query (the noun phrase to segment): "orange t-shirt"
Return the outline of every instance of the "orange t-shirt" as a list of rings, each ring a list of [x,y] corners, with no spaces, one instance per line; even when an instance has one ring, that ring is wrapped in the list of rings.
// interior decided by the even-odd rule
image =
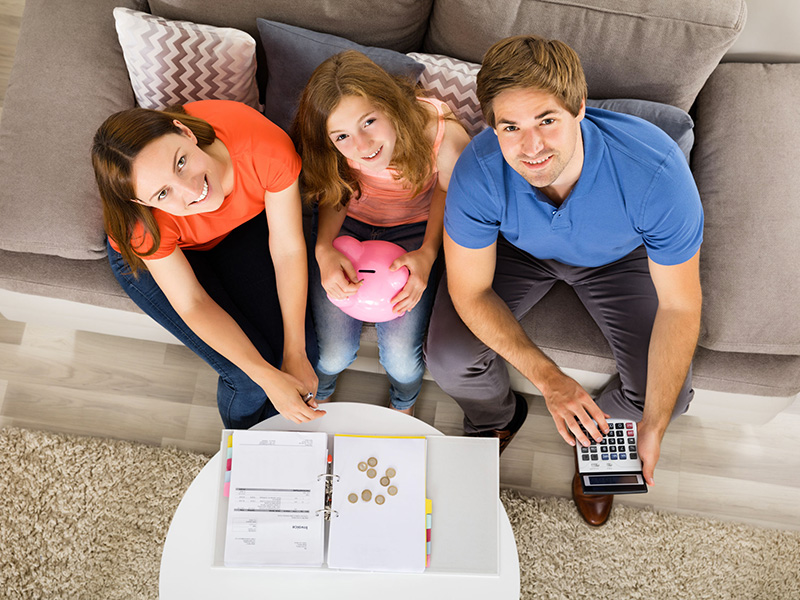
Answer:
[[[444,102],[434,98],[421,97],[417,100],[432,104],[438,111],[438,127],[433,147],[434,172],[419,194],[413,196],[404,179],[396,179],[397,171],[393,168],[387,168],[377,174],[348,159],[349,166],[358,172],[358,179],[362,194],[358,198],[352,197],[347,206],[347,216],[374,226],[387,227],[427,221],[434,190],[438,182],[438,169],[436,165],[439,150],[445,133]]]
[[[301,166],[301,161],[288,135],[254,109],[237,102],[221,100],[208,100],[185,104],[185,112],[208,122],[229,152],[234,170],[234,189],[214,212],[178,217],[155,208],[152,209],[162,237],[158,250],[151,255],[141,258],[148,260],[163,258],[170,255],[176,247],[193,250],[208,250],[217,245],[234,229],[260,214],[265,208],[264,196],[266,191],[277,192],[286,189],[297,179]],[[144,236],[141,224],[134,232],[133,247],[146,252],[153,244],[149,235]],[[118,248],[112,241],[112,247]]]

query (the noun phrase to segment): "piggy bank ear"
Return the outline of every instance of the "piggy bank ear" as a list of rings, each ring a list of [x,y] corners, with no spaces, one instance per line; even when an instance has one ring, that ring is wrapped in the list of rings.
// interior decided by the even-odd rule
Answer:
[[[334,248],[341,252],[352,262],[356,261],[363,253],[364,249],[361,242],[350,236],[340,236],[333,240],[332,244]]]

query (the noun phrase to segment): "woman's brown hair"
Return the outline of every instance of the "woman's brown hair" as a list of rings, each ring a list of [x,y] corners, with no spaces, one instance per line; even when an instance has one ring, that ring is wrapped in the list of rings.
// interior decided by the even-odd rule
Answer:
[[[108,236],[116,242],[123,257],[134,275],[145,265],[141,257],[152,255],[160,246],[160,235],[157,224],[150,208],[136,202],[136,195],[133,182],[133,162],[145,146],[164,135],[181,132],[173,122],[177,119],[193,132],[201,148],[210,145],[216,138],[215,132],[209,123],[186,113],[182,106],[175,106],[162,111],[137,108],[122,111],[109,116],[95,134],[92,149],[92,163],[103,206],[104,227]],[[134,243],[133,236],[138,224],[143,228],[143,233]],[[148,236],[152,241],[151,247],[144,249],[140,248]]]
[[[358,197],[361,192],[357,177],[342,154],[337,150],[328,136],[327,123],[329,117],[344,96],[362,96],[384,112],[395,128],[397,139],[391,165],[398,171],[399,177],[410,183],[410,192],[419,193],[434,171],[432,152],[433,143],[424,133],[430,115],[416,99],[421,92],[408,80],[392,76],[360,52],[349,50],[330,57],[316,68],[304,90],[292,128],[293,137],[303,162],[301,177],[304,199],[308,203],[316,202],[341,208],[347,204],[351,197]]]

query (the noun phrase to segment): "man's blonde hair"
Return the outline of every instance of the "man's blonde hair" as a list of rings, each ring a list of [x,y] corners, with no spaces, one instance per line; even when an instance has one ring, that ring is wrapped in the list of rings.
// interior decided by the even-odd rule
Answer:
[[[574,117],[578,115],[582,102],[587,96],[587,86],[584,73],[577,53],[567,45],[557,40],[550,40],[531,35],[524,35],[506,38],[494,44],[484,55],[482,66],[477,76],[477,96],[487,123],[494,128],[495,120],[493,101],[503,90],[533,88],[552,94]]]

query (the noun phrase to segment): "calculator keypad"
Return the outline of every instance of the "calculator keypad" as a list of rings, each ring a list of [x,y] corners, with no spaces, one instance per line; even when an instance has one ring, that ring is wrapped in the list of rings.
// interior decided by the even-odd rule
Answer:
[[[620,419],[607,419],[610,430],[599,443],[593,439],[582,425],[580,425],[582,431],[592,443],[587,447],[577,444],[580,470],[582,472],[641,469],[641,462],[638,455],[636,443],[636,424],[632,421]]]

